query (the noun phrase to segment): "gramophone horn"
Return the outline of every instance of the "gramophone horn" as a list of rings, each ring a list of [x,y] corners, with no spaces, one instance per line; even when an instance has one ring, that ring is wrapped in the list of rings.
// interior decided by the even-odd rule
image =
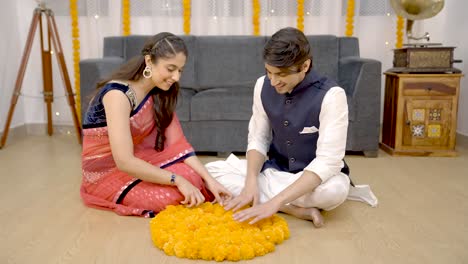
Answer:
[[[420,20],[430,18],[436,15],[443,9],[444,5],[444,0],[390,0],[392,7],[397,15],[401,16],[407,19],[407,26],[406,30],[408,38],[412,38],[412,26],[414,20]]]

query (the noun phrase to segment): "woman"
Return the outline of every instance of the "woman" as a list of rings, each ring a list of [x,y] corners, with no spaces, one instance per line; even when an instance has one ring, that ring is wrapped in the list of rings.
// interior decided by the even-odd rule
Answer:
[[[213,195],[217,202],[223,203],[232,196],[225,188],[214,180],[196,156],[192,147],[186,140],[177,117],[174,111],[179,91],[178,81],[187,58],[187,50],[183,41],[173,34],[164,32],[151,37],[144,46],[140,56],[135,57],[108,78],[97,84],[99,92],[92,100],[83,121],[83,136],[82,169],[83,175],[81,194],[83,201],[89,206],[113,210],[120,215],[136,215],[150,217],[162,210],[168,205],[181,203],[191,207],[213,199]]]

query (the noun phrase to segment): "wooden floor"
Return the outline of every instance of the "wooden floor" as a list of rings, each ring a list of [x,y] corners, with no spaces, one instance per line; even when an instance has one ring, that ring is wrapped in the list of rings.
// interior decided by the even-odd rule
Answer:
[[[311,223],[283,215],[287,219],[291,232],[291,238],[277,247],[274,253],[253,259],[248,263],[357,263],[361,264],[392,263],[468,263],[468,145],[466,141],[458,145],[460,156],[454,158],[392,157],[380,151],[378,158],[366,158],[359,156],[347,156],[354,181],[359,184],[370,184],[381,202],[377,208],[372,208],[362,203],[348,201],[336,209],[325,214],[326,227],[316,230]],[[1,179],[0,206],[0,263],[110,263],[208,263],[204,261],[195,261],[166,256],[163,252],[153,246],[149,236],[148,219],[118,216],[112,212],[102,211],[85,207],[80,200],[79,189],[81,179],[80,160],[80,148],[74,137],[55,135],[51,137],[43,136],[29,137],[21,141],[9,142],[0,152],[0,171]],[[204,162],[215,158],[203,157]]]

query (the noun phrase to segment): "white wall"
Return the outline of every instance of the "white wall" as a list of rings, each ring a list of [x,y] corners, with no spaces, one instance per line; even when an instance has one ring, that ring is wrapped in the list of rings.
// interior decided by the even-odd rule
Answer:
[[[0,128],[2,132],[6,117],[13,88],[35,5],[35,1],[20,1],[8,0],[2,2],[0,21],[0,29],[3,36],[8,36],[8,42],[4,41],[0,42],[0,56],[6,63],[0,64]],[[428,31],[431,35],[431,42],[440,42],[447,46],[456,46],[455,53],[455,59],[462,59],[464,63],[454,65],[465,73],[468,73],[468,34],[462,32],[467,28],[468,19],[463,10],[468,10],[468,1],[453,1],[447,0],[443,11],[436,17],[419,22],[415,26],[416,30],[422,32]],[[391,16],[386,19],[371,16],[359,18],[355,26],[355,35],[360,37],[361,57],[373,58],[381,61],[383,71],[392,67],[393,51],[395,40],[395,17]],[[39,51],[39,40],[37,32],[36,37],[29,61],[23,85],[22,92],[28,96],[21,96],[16,109],[12,126],[16,126],[25,123],[46,123],[46,116],[45,105],[41,97],[42,87],[41,63]],[[58,69],[55,56],[53,62],[54,90],[56,98],[53,105],[54,117],[54,124],[73,124],[68,104],[64,95],[63,84]],[[71,29],[69,17],[55,16],[67,64],[67,68],[73,85],[72,51],[71,40]],[[459,99],[458,132],[468,136],[468,76],[462,80],[461,94]],[[85,39],[86,32],[91,32],[97,28],[89,24],[81,24],[80,30],[82,45],[94,45],[99,51],[93,54],[101,54],[102,40]],[[109,25],[102,34],[103,37],[119,30],[119,25]],[[82,58],[95,57],[82,53]],[[118,15],[118,9],[110,13]],[[191,29],[194,33],[201,30]],[[55,116],[55,112],[60,112],[59,116]],[[320,34],[327,34],[327,32],[320,32]],[[382,99],[383,97],[383,84],[382,86]],[[318,23],[311,20],[312,24]]]
[[[451,46],[456,47],[454,54],[454,59],[458,59],[463,60],[463,62],[454,64],[454,67],[460,69],[465,75],[461,81],[461,86],[459,100],[458,117],[457,132],[464,135],[468,136],[468,36],[467,32],[468,26],[468,16],[466,12],[468,9],[468,1],[464,1],[446,0],[444,9],[435,18],[424,20],[422,31],[431,33],[431,42],[441,43],[445,46]]]
[[[15,83],[16,77],[19,67],[22,54],[22,50],[18,47],[24,46],[24,41],[18,33],[20,32],[19,22],[17,12],[17,4],[13,1],[5,1],[2,5],[0,16],[0,31],[2,36],[2,41],[0,41],[0,57],[1,61],[0,66],[0,133],[3,133],[11,98]],[[25,122],[23,101],[20,99],[15,107],[15,111],[13,116],[12,125],[15,126],[22,124]]]

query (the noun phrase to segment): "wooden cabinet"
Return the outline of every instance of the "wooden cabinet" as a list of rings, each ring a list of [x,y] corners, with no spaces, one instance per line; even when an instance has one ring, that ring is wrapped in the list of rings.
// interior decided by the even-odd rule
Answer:
[[[393,155],[441,156],[456,156],[455,146],[458,102],[461,74],[402,74],[386,72],[384,111],[382,130],[382,139],[379,147]]]

